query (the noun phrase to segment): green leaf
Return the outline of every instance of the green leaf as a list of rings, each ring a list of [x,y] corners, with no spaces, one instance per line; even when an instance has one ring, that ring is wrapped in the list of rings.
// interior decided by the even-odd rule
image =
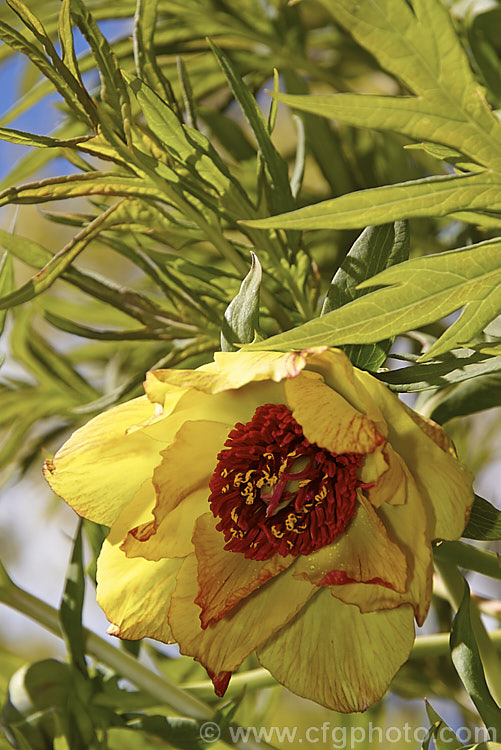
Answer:
[[[12,257],[9,253],[5,252],[0,261],[0,298],[10,293],[14,286],[14,278]],[[7,310],[0,310],[0,334],[3,332],[7,313]]]
[[[352,246],[341,266],[333,277],[322,310],[322,316],[366,294],[366,290],[357,288],[359,284],[394,264],[407,260],[409,252],[409,237],[406,223],[400,222],[393,225],[387,225],[366,228]],[[360,346],[350,346],[343,348],[354,365],[374,372],[383,363],[394,339],[388,339],[377,343]]]
[[[260,152],[270,174],[272,185],[273,202],[276,210],[283,211],[289,210],[294,204],[289,181],[287,164],[282,158],[276,149],[271,139],[266,121],[256,101],[227,56],[223,52],[219,47],[209,40],[210,45],[227,79],[232,91],[242,110],[255,136]]]
[[[180,750],[206,750],[208,744],[202,739],[200,728],[200,723],[192,719],[162,716],[158,715],[126,714],[125,716],[128,728],[147,733],[152,736],[157,737],[169,743],[169,745]]]
[[[491,101],[494,96],[497,100],[498,106],[501,101],[501,61],[499,55],[501,48],[500,42],[501,36],[501,8],[480,5],[472,5],[466,17],[466,28],[468,41],[473,55],[473,60],[487,84]]]
[[[27,204],[40,203],[62,199],[93,195],[124,196],[150,198],[162,201],[168,202],[165,194],[153,186],[146,184],[144,178],[132,177],[128,175],[93,172],[88,174],[80,174],[50,178],[37,182],[30,183],[14,188],[7,188],[0,193],[0,206],[12,204]]]
[[[447,353],[436,359],[423,363],[377,373],[376,377],[388,385],[395,392],[419,392],[438,388],[442,389],[449,388],[442,394],[437,395],[438,406],[434,408],[430,415],[433,420],[442,424],[453,416],[459,416],[459,412],[453,415],[452,404],[450,410],[446,405],[441,415],[441,406],[449,400],[449,394],[454,403],[454,395],[459,388],[455,385],[467,381],[469,386],[474,390],[477,383],[483,382],[483,376],[497,375],[501,368],[501,356],[494,356],[485,358],[485,354],[473,352],[469,349],[458,349]],[[472,413],[488,407],[483,405],[490,398],[493,402],[500,397],[495,388],[492,393],[485,394],[485,402],[481,399],[478,403],[473,400],[468,401],[469,407],[473,410],[464,413]],[[480,393],[484,394],[484,388],[480,386]],[[458,409],[461,402],[458,398]],[[455,386],[452,390],[449,386]]]
[[[80,143],[89,139],[89,136],[82,136],[65,140],[61,140],[52,137],[34,134],[9,128],[0,128],[0,139],[22,145],[32,146],[45,148],[66,147],[73,147]]]
[[[58,35],[61,47],[61,59],[76,80],[82,83],[74,46],[73,35],[71,21],[71,0],[62,0],[58,26]]]
[[[425,97],[402,97],[357,94],[305,95],[272,94],[279,101],[289,105],[294,109],[339,120],[349,125],[384,130],[393,130],[415,139],[437,143],[447,147],[447,155],[451,155],[451,149],[457,149],[461,161],[478,158],[480,164],[484,166],[492,166],[493,154],[485,149],[485,141],[490,139],[476,123],[470,123],[468,113],[462,109],[462,121],[454,122],[451,116],[450,105],[440,91]],[[495,121],[491,127],[493,137],[497,129],[501,132],[501,125]],[[471,131],[471,139],[467,137]]]
[[[166,150],[178,163],[191,172],[198,182],[197,189],[203,188],[203,180],[222,197],[234,194],[235,198],[243,197],[245,206],[250,206],[241,188],[231,177],[227,168],[205,137],[198,131],[183,125],[170,107],[166,105],[154,91],[142,81],[135,79],[130,82],[130,88],[136,96],[151,131]]]
[[[154,37],[157,24],[157,16],[158,0],[138,0],[136,7],[134,31],[134,54],[137,76],[142,79],[154,90],[162,94],[172,108],[177,111],[177,104],[170,83],[165,77],[155,55],[155,44]]]
[[[361,289],[381,284],[391,286],[372,292],[340,308],[289,331],[246,346],[251,349],[271,349],[284,351],[312,346],[371,343],[435,321],[466,305],[461,316],[420,359],[426,359],[442,354],[462,342],[470,340],[501,311],[501,240],[497,239],[445,253],[415,258],[387,269],[361,284]]]
[[[427,701],[425,701],[426,711],[431,724],[429,735],[421,747],[425,750],[428,750],[430,741],[433,736],[435,746],[435,750],[459,750],[462,746],[462,744],[453,732]]]
[[[471,511],[468,523],[462,535],[463,537],[476,540],[487,541],[501,540],[501,511],[494,507],[490,502],[475,494],[475,499]]]
[[[400,126],[419,132],[414,137],[430,140],[456,147],[482,164],[501,170],[500,124],[486,103],[481,90],[473,76],[466,53],[462,48],[449,12],[445,5],[435,0],[414,0],[412,5],[404,0],[382,0],[374,4],[371,0],[321,0],[334,18],[348,30],[360,44],[371,52],[385,69],[396,75],[418,98],[378,97],[372,113],[367,108],[371,100],[364,96],[356,97],[358,104],[350,97],[351,111],[356,116],[369,118],[362,125],[400,130]],[[445,120],[436,120],[437,115]]]
[[[496,371],[467,380],[459,384],[441,396],[434,405],[429,417],[440,424],[443,424],[451,419],[476,413],[483,410],[501,406],[501,357],[492,357],[493,364],[495,365]],[[489,366],[489,359],[484,365]]]
[[[83,518],[83,528],[90,545],[92,553],[92,559],[86,569],[86,573],[96,582],[97,559],[100,553],[102,545],[108,533],[108,527],[99,524]]]
[[[107,111],[110,115],[114,123],[125,135],[127,142],[130,143],[130,125],[131,121],[130,104],[125,84],[115,55],[92,15],[82,0],[72,0],[71,7],[71,14],[90,47],[97,64],[101,81],[101,100],[110,107]],[[103,112],[101,112],[100,123],[103,127]]]
[[[82,623],[82,615],[85,587],[85,578],[83,569],[82,546],[82,523],[80,520],[73,545],[71,560],[66,575],[65,587],[59,613],[63,634],[72,663],[82,674],[87,675],[87,667],[85,657],[85,641]]]
[[[354,229],[369,224],[377,225],[407,218],[430,216],[444,216],[460,211],[466,212],[480,210],[501,211],[501,176],[490,172],[482,172],[473,174],[438,176],[357,191],[280,215],[264,219],[242,220],[244,225],[266,229],[274,228],[307,230],[316,229]]]
[[[169,341],[175,339],[187,338],[192,339],[196,329],[185,326],[176,328],[175,322],[167,326],[167,321],[164,317],[163,322],[159,322],[155,328],[140,328],[132,330],[112,329],[97,329],[72,321],[47,310],[43,314],[47,321],[57,328],[68,333],[81,337],[105,341],[131,341],[160,340]]]
[[[221,335],[221,351],[234,351],[238,349],[237,344],[251,343],[255,338],[259,323],[259,292],[262,276],[262,267],[255,253],[251,251],[251,267],[249,272],[242,282],[239,291],[227,308],[224,314]]]
[[[79,118],[91,126],[95,121],[95,106],[87,92],[60,59],[49,36],[36,16],[19,0],[9,0],[9,4],[48,54],[49,60],[37,45],[26,39],[20,32],[0,20],[0,39],[15,50],[24,54],[37,66],[46,79],[50,80],[71,109],[75,111]]]
[[[484,671],[470,621],[470,591],[466,580],[464,594],[461,604],[452,624],[450,640],[452,661],[466,689],[490,733],[494,730],[494,739],[501,734],[501,711],[490,694],[485,678]]]
[[[39,273],[15,291],[0,297],[0,310],[18,305],[30,300],[50,287],[59,276],[99,233],[108,220],[116,211],[120,204],[115,204],[102,214],[101,214],[80,232],[76,234],[68,244],[47,263]]]

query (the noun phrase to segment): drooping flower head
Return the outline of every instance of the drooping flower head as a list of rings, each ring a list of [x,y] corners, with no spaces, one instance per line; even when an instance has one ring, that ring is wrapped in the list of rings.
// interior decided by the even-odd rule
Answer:
[[[375,378],[351,366],[346,356],[338,350],[320,348],[300,352],[216,353],[214,362],[195,371],[161,370],[147,373],[146,396],[111,409],[77,430],[45,468],[50,485],[80,514],[111,528],[98,562],[98,599],[112,625],[112,634],[129,639],[147,637],[178,643],[181,651],[204,664],[221,696],[233,672],[253,651],[276,679],[300,695],[342,712],[362,710],[382,696],[394,674],[406,659],[414,641],[414,618],[421,625],[429,609],[432,567],[431,540],[458,538],[464,529],[473,497],[470,474],[457,459],[452,445],[441,427],[409,410]]]

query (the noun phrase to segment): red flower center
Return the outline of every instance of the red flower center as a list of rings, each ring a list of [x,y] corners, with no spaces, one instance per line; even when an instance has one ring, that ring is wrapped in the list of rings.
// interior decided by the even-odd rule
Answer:
[[[356,477],[364,454],[334,454],[307,440],[290,410],[284,405],[266,404],[257,408],[252,419],[245,424],[237,423],[228,436],[224,448],[218,455],[218,463],[210,483],[211,494],[209,501],[214,516],[221,518],[216,528],[224,533],[225,549],[243,553],[248,559],[265,560],[278,553],[284,556],[310,553],[327,545],[345,529],[355,513],[357,487],[365,486]]]

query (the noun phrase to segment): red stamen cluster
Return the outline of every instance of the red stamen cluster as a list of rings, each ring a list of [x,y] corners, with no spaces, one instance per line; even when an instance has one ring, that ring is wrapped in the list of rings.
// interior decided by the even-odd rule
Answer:
[[[364,455],[351,453],[336,455],[307,440],[290,410],[284,405],[266,404],[257,408],[253,417],[247,424],[237,423],[226,440],[225,447],[218,455],[218,463],[210,483],[211,494],[209,501],[214,516],[221,518],[216,528],[223,532],[226,541],[225,549],[242,553],[248,558],[264,560],[278,553],[284,556],[310,553],[327,545],[346,528],[356,510],[356,488],[363,485],[356,476]]]

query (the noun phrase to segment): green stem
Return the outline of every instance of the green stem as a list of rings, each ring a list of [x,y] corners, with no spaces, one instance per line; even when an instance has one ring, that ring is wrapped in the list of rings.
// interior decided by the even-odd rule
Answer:
[[[117,648],[87,629],[83,628],[86,653],[101,663],[109,667],[155,698],[159,704],[166,704],[182,715],[198,720],[214,720],[216,715],[214,708],[201,701],[198,697],[171,683],[163,676],[154,673],[126,652]],[[55,635],[62,638],[61,629],[58,610],[14,584],[0,562],[0,602],[31,618]],[[263,742],[257,743],[250,738],[246,741],[230,743],[232,747],[241,750],[277,750]]]
[[[492,696],[497,703],[501,703],[501,661],[496,649],[497,644],[492,634],[487,631],[482,620],[476,601],[470,600],[470,615],[472,628],[479,650],[487,683]],[[435,566],[441,578],[446,590],[448,599],[452,607],[456,612],[459,608],[464,594],[464,578],[458,569],[457,565],[435,555],[434,560]]]

